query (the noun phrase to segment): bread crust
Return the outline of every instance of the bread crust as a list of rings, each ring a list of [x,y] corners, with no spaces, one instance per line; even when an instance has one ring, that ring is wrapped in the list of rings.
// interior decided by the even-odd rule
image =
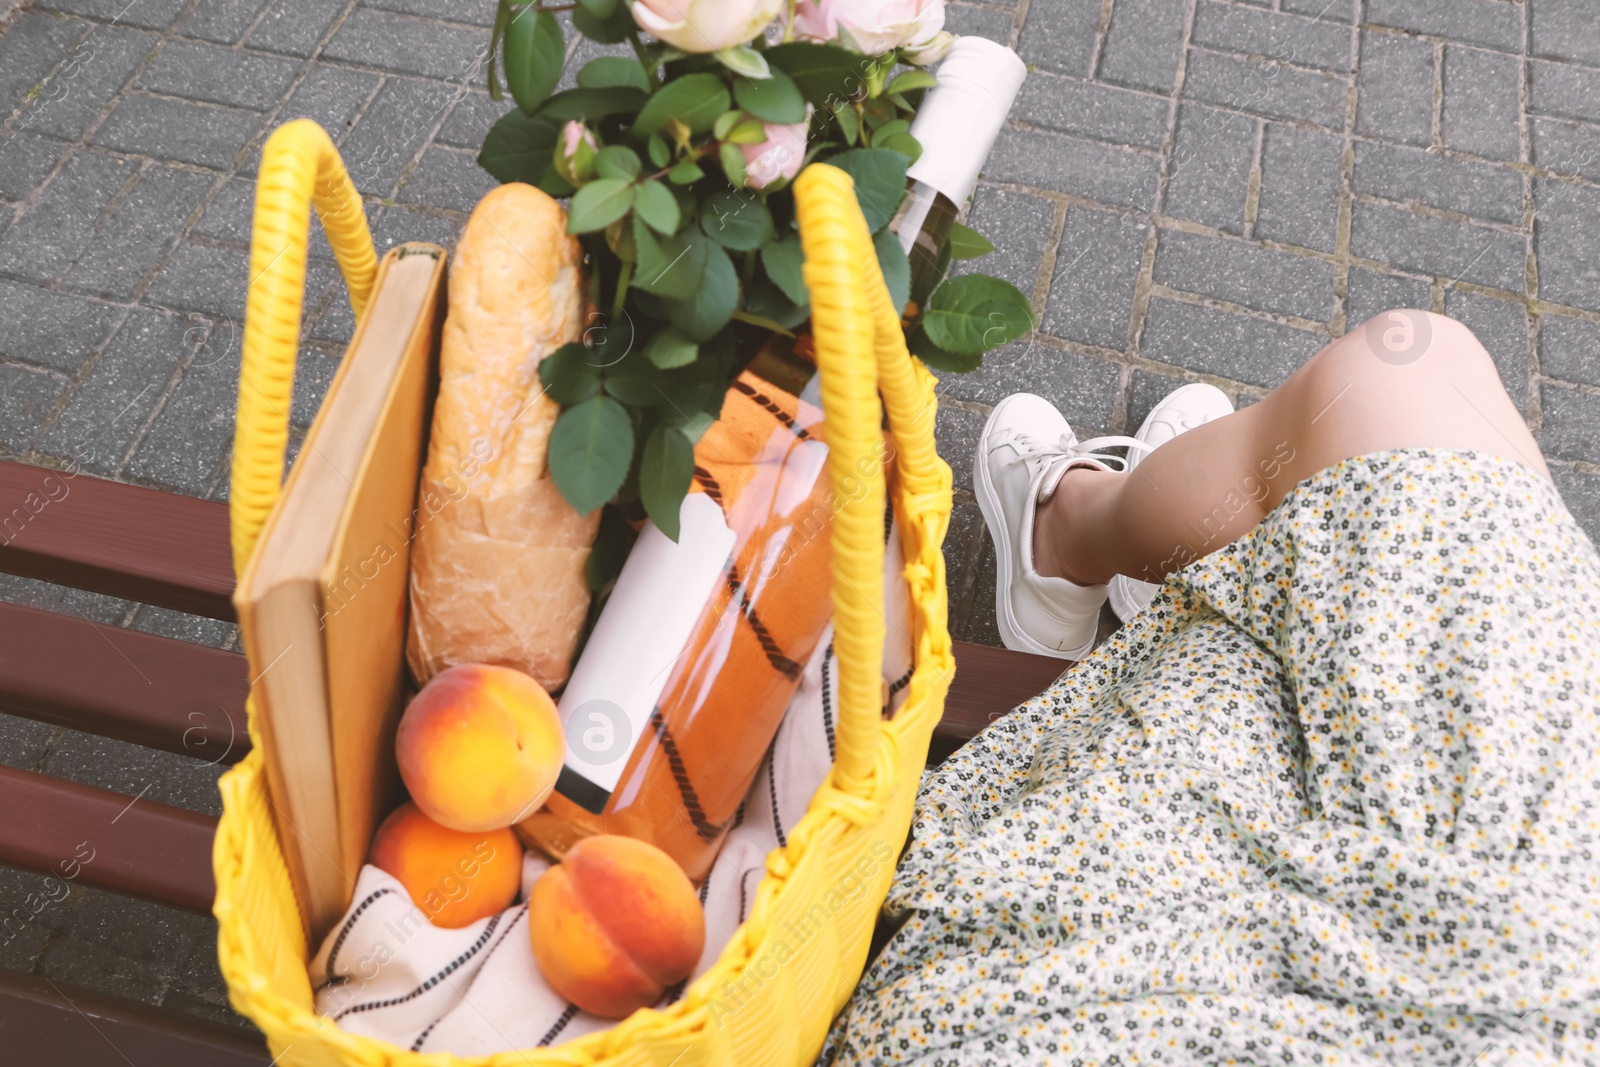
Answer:
[[[599,510],[581,517],[564,501],[549,475],[546,449],[560,406],[542,394],[537,367],[545,356],[582,335],[586,312],[581,247],[566,231],[566,212],[554,199],[532,186],[511,182],[488,193],[476,207],[457,246],[449,274],[449,307],[441,342],[440,385],[420,488],[419,528],[412,558],[408,663],[419,684],[454,663],[487,663],[523,669],[550,690],[564,684],[589,603],[585,564],[598,527]]]

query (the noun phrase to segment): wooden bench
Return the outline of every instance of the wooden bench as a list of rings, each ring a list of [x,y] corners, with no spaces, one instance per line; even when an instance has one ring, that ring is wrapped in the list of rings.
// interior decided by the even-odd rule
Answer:
[[[244,655],[0,602],[0,711],[213,762],[236,763],[249,749],[245,718],[248,673]],[[233,622],[233,580],[226,505],[36,467],[0,461],[0,572]],[[217,820],[185,810],[27,771],[0,767],[0,863],[56,877],[71,869],[76,882],[207,915],[214,895],[210,847]],[[42,1067],[111,1063],[148,1067],[230,1067],[270,1063],[262,1042],[241,1030],[31,976],[0,971],[0,1037],[7,1061]],[[1049,685],[1065,666],[1058,660],[957,642],[957,671],[929,759],[941,760],[990,721]],[[94,861],[74,866],[74,848],[82,841],[93,841]],[[149,684],[127,684],[130,663]]]

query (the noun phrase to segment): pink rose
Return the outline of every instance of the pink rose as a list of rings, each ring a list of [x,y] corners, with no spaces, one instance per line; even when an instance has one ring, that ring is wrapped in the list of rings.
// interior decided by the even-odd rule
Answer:
[[[581,122],[574,120],[564,126],[561,135],[561,142],[555,155],[555,168],[568,182],[576,186],[592,179],[595,175],[595,161],[598,145],[593,133]]]
[[[830,41],[841,37],[841,31],[848,36],[848,41],[865,54],[878,55],[903,47],[919,48],[930,43],[944,27],[944,0],[798,0],[795,9],[795,30],[801,36],[823,41]]]
[[[763,123],[766,139],[758,143],[739,145],[746,162],[746,184],[752,189],[760,189],[781,179],[792,179],[799,171],[804,160],[808,122],[780,125]]]
[[[785,0],[632,0],[631,11],[638,26],[656,38],[685,52],[706,53],[746,43],[760,34],[784,6]]]

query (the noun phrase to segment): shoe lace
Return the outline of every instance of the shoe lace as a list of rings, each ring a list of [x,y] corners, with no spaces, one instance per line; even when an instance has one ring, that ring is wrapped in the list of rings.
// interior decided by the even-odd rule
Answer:
[[[1037,487],[1037,498],[1041,503],[1053,493],[1061,475],[1074,466],[1092,466],[1099,469],[1126,472],[1129,468],[1128,458],[1105,450],[1120,447],[1141,453],[1153,451],[1152,446],[1135,438],[1121,435],[1108,435],[1081,441],[1070,430],[1054,440],[1042,440],[1025,431],[1017,431],[1013,438],[1013,446],[1017,455],[1016,461],[1028,464],[1030,479]]]

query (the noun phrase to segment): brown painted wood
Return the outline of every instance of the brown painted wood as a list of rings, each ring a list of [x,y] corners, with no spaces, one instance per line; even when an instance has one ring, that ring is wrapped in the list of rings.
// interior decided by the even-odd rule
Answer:
[[[0,571],[222,620],[234,620],[231,596],[234,584],[226,505],[77,474],[0,461]]]
[[[0,767],[0,863],[209,915],[214,894],[211,854],[217,819],[141,798],[78,784],[19,769]]]
[[[250,749],[245,710],[249,672],[244,655],[20,606],[0,602],[0,711],[217,763],[237,763]]]
[[[982,729],[1017,705],[1044,691],[1072,664],[1068,661],[964,642],[953,642],[956,670],[946,701],[943,717],[935,729],[930,748],[930,762],[936,762],[943,759]]]
[[[51,979],[0,970],[0,1061],[30,1067],[206,1067],[265,1067],[272,1061],[262,1037],[254,1032],[59,983]]]

